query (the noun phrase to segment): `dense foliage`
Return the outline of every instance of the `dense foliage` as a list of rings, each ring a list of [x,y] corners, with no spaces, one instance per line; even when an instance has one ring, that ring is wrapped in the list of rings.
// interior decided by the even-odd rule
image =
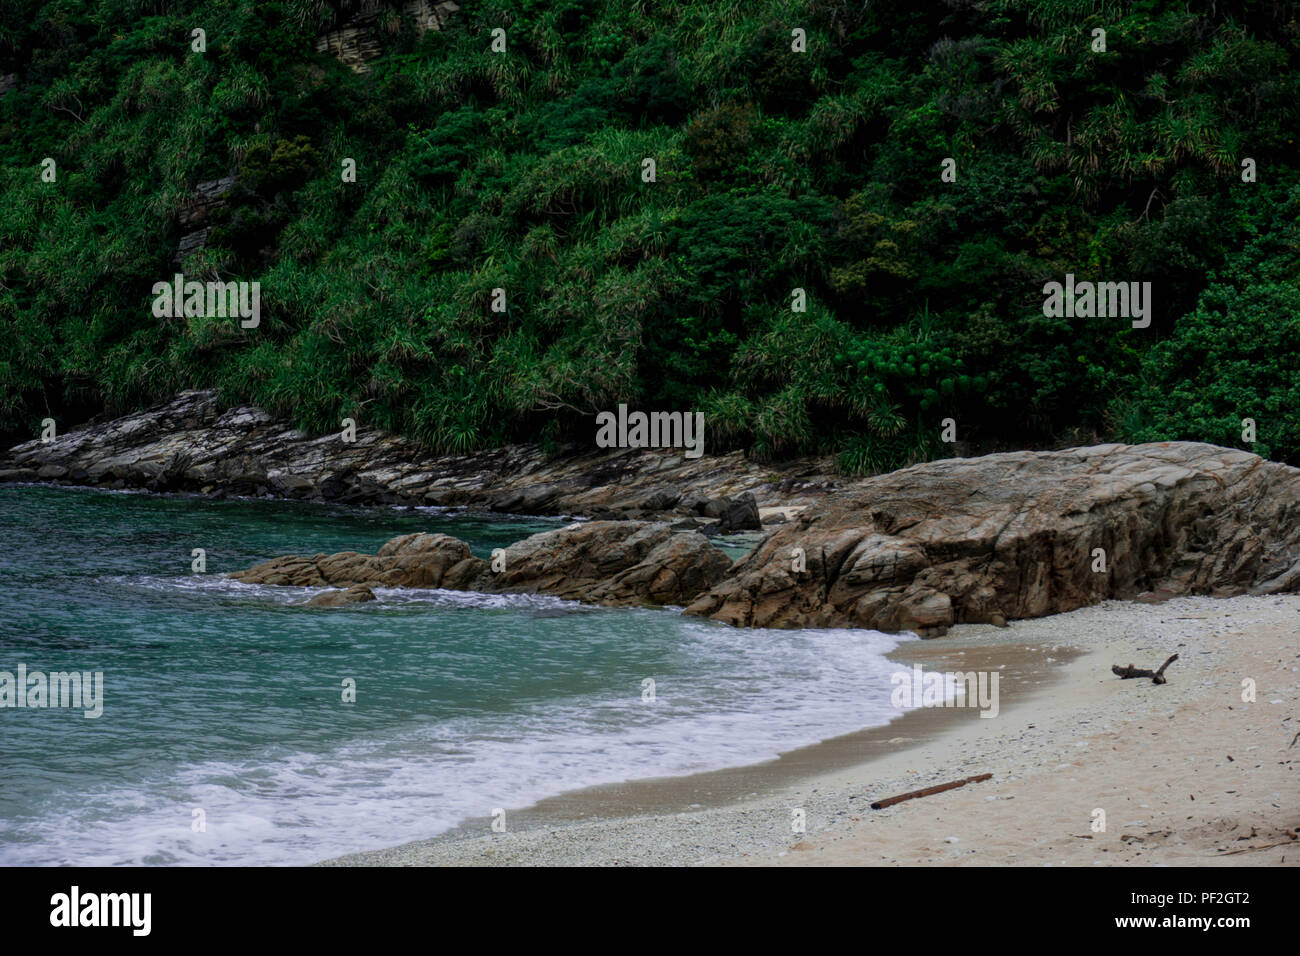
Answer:
[[[1300,463],[1300,179],[1300,13],[1282,0],[945,0],[765,0],[729,4],[682,0],[463,0],[442,31],[421,31],[396,1],[374,24],[380,54],[363,74],[314,49],[315,36],[356,12],[350,0],[7,0],[0,12],[0,73],[16,80],[0,98],[0,433],[29,438],[47,414],[65,421],[138,407],[186,387],[220,386],[226,399],[255,401],[318,432],[337,430],[344,415],[457,452],[517,440],[593,442],[595,412],[617,406],[704,411],[710,451],[742,446],[757,458],[834,451],[848,471],[879,469],[952,452],[939,439],[946,417],[972,450],[1182,437],[1242,446],[1241,419],[1257,421],[1259,452]],[[229,318],[153,318],[151,287],[175,273],[261,282],[262,325],[248,331]],[[1082,279],[1153,282],[1154,320],[1145,330],[1122,318],[1045,318],[1042,286],[1070,272]],[[175,264],[181,213],[200,181],[237,177],[204,248]],[[489,50],[494,27],[506,29],[506,52]],[[807,52],[792,52],[792,28],[806,30]],[[206,30],[207,52],[191,51],[192,29]],[[43,158],[57,161],[57,182],[41,180]],[[357,182],[342,181],[343,159],[356,159]],[[1258,181],[1242,182],[1243,159],[1257,163]],[[506,289],[506,312],[491,309],[494,288]],[[643,159],[655,159],[656,182],[642,181]],[[794,288],[806,291],[807,311],[792,311]],[[940,179],[944,159],[955,159],[955,182]],[[1094,51],[1093,29],[1106,30],[1106,52]]]

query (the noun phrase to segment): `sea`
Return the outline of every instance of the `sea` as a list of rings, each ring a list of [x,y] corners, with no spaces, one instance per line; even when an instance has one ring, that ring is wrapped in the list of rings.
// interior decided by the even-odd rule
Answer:
[[[891,650],[912,637],[864,630],[744,630],[680,614],[680,609],[608,609],[542,596],[379,588],[376,602],[332,609],[301,606],[316,590],[241,584],[226,575],[277,555],[374,550],[395,535],[416,531],[455,534],[485,558],[495,548],[574,521],[428,508],[361,507],[262,499],[225,499],[33,485],[0,485],[0,865],[299,865],[439,835],[465,822],[581,788],[643,778],[684,775],[765,761],[790,750],[895,719],[901,711],[890,704]],[[75,672],[102,681],[96,706],[16,706],[20,668],[28,675]]]

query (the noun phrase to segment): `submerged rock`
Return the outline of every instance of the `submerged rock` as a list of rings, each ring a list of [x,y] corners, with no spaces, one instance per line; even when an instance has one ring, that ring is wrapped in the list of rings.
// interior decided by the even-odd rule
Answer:
[[[370,588],[364,585],[356,585],[345,589],[325,592],[317,595],[306,602],[304,606],[321,607],[336,607],[376,600],[376,596]]]

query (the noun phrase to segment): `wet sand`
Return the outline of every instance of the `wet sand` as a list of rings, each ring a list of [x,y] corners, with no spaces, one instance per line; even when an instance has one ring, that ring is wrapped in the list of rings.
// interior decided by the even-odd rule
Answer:
[[[998,718],[982,718],[978,706],[915,707],[885,725],[873,727],[784,753],[774,760],[680,777],[645,778],[567,792],[523,808],[505,808],[510,833],[550,829],[600,821],[718,808],[777,796],[786,788],[831,772],[859,767],[941,739],[961,726],[977,730]],[[983,626],[960,629],[960,635],[941,640],[906,642],[888,655],[904,672],[917,663],[927,672],[997,671],[999,675],[998,717],[1050,688],[1066,664],[1082,652],[1070,646],[1004,643],[1011,630]],[[407,845],[413,847],[476,839],[491,831],[491,818],[487,816],[469,820],[433,839]],[[373,856],[390,851],[370,851],[327,862],[358,865],[381,862]],[[875,792],[870,799],[891,795]]]
[[[1300,865],[1300,596],[1177,599],[1159,605],[1113,602],[1047,618],[1016,622],[1008,629],[960,626],[943,639],[905,644],[893,655],[904,667],[916,660],[928,670],[1000,669],[1000,714],[990,720],[967,708],[927,708],[907,713],[887,726],[837,738],[758,765],[681,778],[642,781],[570,793],[508,815],[508,832],[491,833],[485,818],[433,839],[326,861],[336,865]],[[875,799],[987,772],[989,781],[871,811]],[[1114,677],[1112,663],[1156,668],[1172,653],[1180,654],[1163,685]]]

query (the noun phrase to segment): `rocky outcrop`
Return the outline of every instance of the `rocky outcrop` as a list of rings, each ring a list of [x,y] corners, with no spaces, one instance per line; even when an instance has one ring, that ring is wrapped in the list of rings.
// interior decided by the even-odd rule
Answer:
[[[386,543],[376,555],[366,555],[351,551],[313,556],[288,556],[273,559],[230,576],[245,583],[313,587],[336,587],[349,588],[363,585],[398,588],[431,588],[472,589],[486,579],[487,563],[472,555],[467,544],[449,535],[421,533],[401,536]]]
[[[586,600],[609,606],[644,605],[685,605],[724,577],[732,565],[732,560],[712,546],[700,534],[674,534],[654,547],[643,559],[591,589]]]
[[[933,462],[865,480],[836,498],[824,509],[770,534],[720,582],[686,608],[688,613],[746,626],[851,626],[939,635],[956,622],[993,622],[1058,613],[1111,598],[1135,597],[1147,593],[1228,595],[1300,590],[1300,471],[1244,452],[1197,443],[1162,443],[1134,446],[1108,445],[1051,452],[1021,452]]]
[[[316,52],[329,53],[358,73],[370,72],[369,62],[381,53],[377,32],[381,14],[392,12],[390,8],[378,2],[366,2],[343,24],[318,36],[314,46]],[[451,0],[408,0],[401,5],[401,13],[413,23],[420,34],[428,30],[442,30],[450,16],[461,8]]]
[[[172,261],[182,263],[187,256],[206,247],[212,228],[209,224],[210,217],[215,210],[225,205],[227,196],[235,184],[235,176],[231,175],[217,179],[198,183],[192,196],[178,212],[178,224],[184,232],[178,243],[178,250]]]
[[[443,534],[413,533],[389,540],[374,556],[354,552],[280,557],[230,575],[234,580],[255,584],[348,588],[349,592],[327,592],[307,603],[332,605],[374,598],[346,597],[354,589],[376,587],[409,588],[440,588],[505,593],[541,593],[610,606],[685,604],[721,579],[733,563],[698,533],[674,533],[663,523],[596,521],[540,533],[510,546],[491,562],[473,555],[465,542]]]
[[[268,583],[347,588],[360,585],[534,591],[608,604],[689,604],[688,613],[746,626],[853,626],[936,635],[959,622],[995,623],[1064,611],[1109,598],[1158,600],[1177,594],[1300,591],[1300,471],[1244,452],[1195,443],[1115,445],[937,461],[873,478],[850,480],[834,477],[829,460],[807,459],[762,468],[737,453],[691,459],[671,450],[573,450],[553,459],[524,444],[472,455],[434,456],[399,438],[361,429],[351,443],[338,434],[310,438],[254,406],[223,407],[212,392],[188,392],[150,410],[17,446],[0,463],[0,481],[39,481],[369,503],[477,506],[518,513],[587,515],[601,519],[537,536],[507,548],[505,571],[494,571],[462,542],[439,535],[406,536],[387,543],[376,556],[351,553],[277,559],[243,574]],[[760,514],[781,522],[734,568],[704,535],[753,526]]]
[[[705,534],[761,529],[761,525],[757,503],[752,493],[746,493],[735,497],[707,500],[693,504],[699,513],[717,518],[716,522],[706,525],[701,531]]]
[[[518,445],[476,454],[436,456],[412,442],[362,428],[351,443],[340,433],[311,438],[254,405],[224,407],[212,391],[189,391],[143,412],[64,431],[52,442],[30,441],[14,448],[0,462],[0,481],[47,481],[115,487],[366,503],[484,507],[502,512],[641,520],[690,516],[696,527],[723,531],[757,527],[758,508],[769,504],[795,509],[811,506],[840,484],[828,459],[802,459],[775,466],[758,466],[739,453],[688,459],[679,450],[570,448],[561,457],[547,458],[536,446]]]

